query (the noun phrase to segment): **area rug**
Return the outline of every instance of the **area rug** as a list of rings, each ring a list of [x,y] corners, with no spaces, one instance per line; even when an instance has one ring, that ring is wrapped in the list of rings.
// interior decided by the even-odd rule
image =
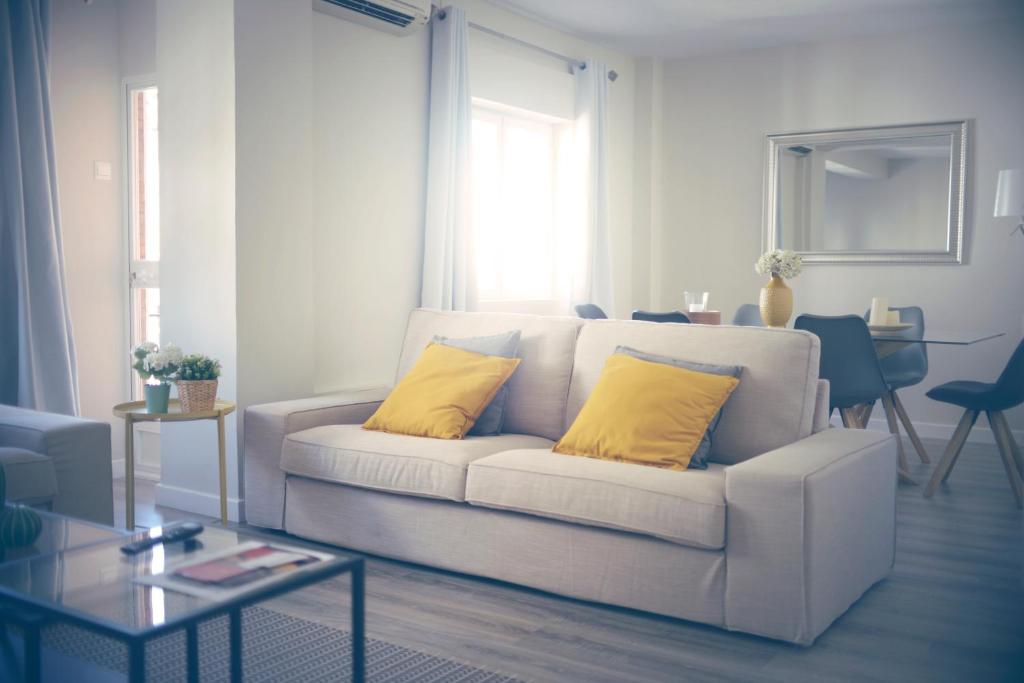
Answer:
[[[274,682],[299,681],[303,683],[349,681],[351,676],[351,642],[350,633],[259,607],[243,609],[243,668],[246,681]],[[439,682],[464,683],[516,683],[518,679],[378,640],[366,639],[367,680],[373,683]],[[58,623],[43,632],[44,646],[122,674],[127,670],[126,648],[120,642],[71,626]],[[146,650],[146,680],[161,683],[186,682],[185,638],[183,632],[175,632],[148,642]],[[229,681],[228,620],[224,616],[201,624],[199,633],[201,681]]]

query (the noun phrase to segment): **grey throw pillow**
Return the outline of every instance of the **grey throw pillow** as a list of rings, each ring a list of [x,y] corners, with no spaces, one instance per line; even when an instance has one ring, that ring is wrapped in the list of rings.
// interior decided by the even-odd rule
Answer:
[[[687,361],[648,353],[624,346],[618,346],[615,351],[641,360],[674,366],[702,373],[731,376],[739,379],[742,372],[742,366],[719,365]],[[725,404],[712,418],[698,448],[691,457],[689,468],[700,469],[707,469],[707,461],[712,449],[714,433],[720,421]]]
[[[487,336],[455,339],[439,336],[432,338],[435,343],[485,355],[512,358],[516,358],[521,334],[520,329]],[[470,435],[483,436],[500,434],[504,420],[504,415],[509,393],[509,387],[507,381],[495,395],[491,402],[479,417],[468,433]]]

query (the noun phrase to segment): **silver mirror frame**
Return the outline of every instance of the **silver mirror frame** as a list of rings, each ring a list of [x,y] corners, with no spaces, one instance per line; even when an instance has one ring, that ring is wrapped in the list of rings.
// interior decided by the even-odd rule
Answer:
[[[829,130],[786,134],[770,134],[766,136],[763,213],[762,251],[779,248],[779,235],[776,223],[778,190],[777,181],[778,151],[783,146],[817,143],[846,142],[938,135],[949,135],[951,140],[950,159],[950,183],[946,250],[937,251],[808,251],[799,252],[804,264],[835,264],[839,263],[878,264],[962,264],[964,248],[964,203],[966,183],[967,137],[967,120],[956,121],[922,124]]]

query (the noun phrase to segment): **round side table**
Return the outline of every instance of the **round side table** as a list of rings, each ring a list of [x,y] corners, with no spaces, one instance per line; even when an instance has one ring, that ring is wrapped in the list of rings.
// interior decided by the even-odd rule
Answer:
[[[146,408],[145,401],[131,401],[114,406],[112,414],[125,420],[125,461],[126,529],[134,530],[135,505],[134,494],[134,424],[138,422],[179,422],[203,420],[216,420],[218,429],[218,442],[220,493],[220,511],[222,524],[227,524],[227,491],[225,437],[225,417],[236,409],[236,404],[231,401],[217,399],[212,410],[202,412],[182,413],[179,399],[171,399],[168,405],[168,413],[150,413]]]

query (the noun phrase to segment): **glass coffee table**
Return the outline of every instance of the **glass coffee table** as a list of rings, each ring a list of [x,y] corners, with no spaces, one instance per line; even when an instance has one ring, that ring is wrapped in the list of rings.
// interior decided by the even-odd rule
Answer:
[[[38,681],[40,672],[39,629],[51,620],[63,621],[118,640],[127,644],[129,681],[140,682],[145,678],[145,642],[175,630],[186,631],[186,664],[189,682],[199,680],[198,626],[203,621],[223,615],[229,616],[230,668],[232,681],[242,681],[242,608],[345,573],[351,573],[352,681],[363,681],[365,676],[364,642],[365,624],[364,591],[364,561],[361,557],[315,552],[325,558],[240,592],[200,596],[144,583],[178,564],[233,548],[249,540],[293,549],[290,541],[260,538],[217,527],[205,529],[194,541],[160,545],[135,556],[124,554],[119,548],[131,539],[143,538],[148,531],[130,535],[103,527],[77,529],[78,525],[96,526],[41,511],[45,526],[51,526],[53,534],[31,555],[0,564],[0,599],[17,609],[0,612],[0,619],[14,622],[24,630],[26,679]],[[81,539],[84,545],[70,546],[70,538]]]

